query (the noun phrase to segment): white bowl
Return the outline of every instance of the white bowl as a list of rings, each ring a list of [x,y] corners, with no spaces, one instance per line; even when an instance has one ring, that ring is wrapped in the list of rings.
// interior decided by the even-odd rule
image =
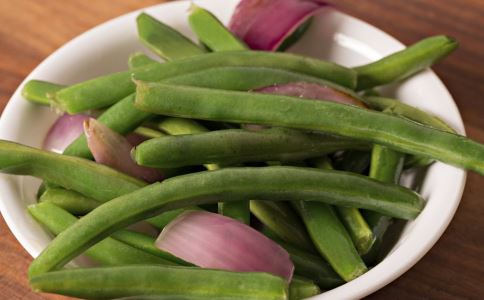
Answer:
[[[22,98],[20,92],[24,83],[31,79],[39,79],[68,84],[74,83],[107,73],[126,69],[128,55],[135,51],[144,50],[137,37],[135,18],[139,12],[133,12],[105,23],[90,30],[71,41],[52,54],[29,75],[13,95],[3,113],[0,123],[0,138],[15,141],[39,148],[43,138],[56,117],[49,109],[31,104]],[[438,162],[429,169],[420,191],[428,204],[417,219],[407,224],[400,238],[386,258],[363,276],[312,299],[351,299],[364,297],[396,279],[416,263],[437,241],[451,220],[459,203],[465,183],[466,173],[459,169]],[[333,61],[348,66],[354,66],[378,59],[403,48],[402,44],[389,35],[366,23],[343,13],[329,9],[316,17],[310,29],[290,51]],[[26,250],[35,258],[52,239],[29,215],[26,210],[27,205],[35,202],[35,195],[39,181],[33,178],[0,175],[0,209],[11,231]],[[465,133],[461,117],[451,95],[433,71],[427,70],[398,85],[388,88],[387,92],[403,101],[432,112],[448,122],[461,134]],[[193,38],[187,23],[187,11],[190,1],[180,1],[154,6],[144,10]],[[195,2],[211,11],[224,22],[228,22],[237,0],[212,1],[205,0]]]

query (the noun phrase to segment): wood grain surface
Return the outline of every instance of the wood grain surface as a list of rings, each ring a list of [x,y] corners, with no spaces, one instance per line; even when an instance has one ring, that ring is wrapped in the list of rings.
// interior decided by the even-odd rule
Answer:
[[[462,114],[468,135],[484,143],[484,0],[455,0],[451,1],[431,0],[374,0],[370,1],[334,0],[334,4],[344,11],[377,26],[408,45],[429,35],[444,33],[453,36],[460,42],[460,50],[434,68],[453,95]],[[153,0],[94,0],[90,1],[74,0],[65,1],[55,0],[0,0],[0,108],[3,109],[12,93],[33,68],[56,49],[74,37],[92,27],[126,12],[162,2]],[[484,178],[470,172],[462,201],[454,219],[442,237],[429,253],[408,272],[392,283],[372,295],[367,299],[484,299]],[[28,286],[26,271],[31,258],[18,243],[10,232],[4,221],[0,217],[0,299],[63,299],[50,295],[33,293]]]

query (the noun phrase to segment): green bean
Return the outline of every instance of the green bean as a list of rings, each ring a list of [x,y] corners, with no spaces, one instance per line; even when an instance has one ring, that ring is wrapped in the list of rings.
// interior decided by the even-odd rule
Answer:
[[[103,265],[108,266],[113,266],[139,264],[160,264],[173,265],[174,263],[165,259],[153,255],[133,247],[109,237],[108,237],[89,249],[85,252],[86,256]],[[77,222],[78,219],[64,210],[50,203],[45,202],[38,204],[29,206],[28,211],[38,222],[44,226],[55,235],[58,235]]]
[[[380,97],[365,97],[365,103],[375,110],[383,111],[390,114],[397,115],[434,128],[444,131],[452,133],[457,133],[454,129],[442,120],[436,116],[430,114],[424,111],[401,102],[397,100],[388,98]]]
[[[8,141],[0,140],[0,171],[9,174],[26,175],[35,176],[54,184],[80,193],[95,200],[104,202],[125,194],[129,193],[146,185],[145,183],[108,167],[91,161],[80,158],[62,155],[33,148],[12,142]]]
[[[148,48],[165,60],[172,60],[179,59],[205,53],[206,51],[181,34],[176,30],[145,13],[141,13],[136,19],[139,38]]]
[[[110,236],[117,240],[126,244],[155,256],[160,257],[166,260],[173,262],[178,265],[193,266],[193,264],[187,262],[167,252],[161,250],[155,246],[155,238],[145,234],[128,230],[120,230],[114,233]]]
[[[404,79],[420,71],[429,67],[433,64],[442,59],[451,53],[457,48],[458,44],[453,38],[446,36],[440,35],[424,39],[412,45],[405,49],[385,57],[375,62],[355,68],[358,74],[358,81],[357,90],[362,90]]]
[[[81,298],[98,299],[108,299],[131,296],[156,295],[164,296],[168,299],[233,299],[270,300],[287,299],[287,284],[283,278],[265,273],[240,273],[217,270],[171,266],[145,265],[141,266],[129,266],[62,270],[31,277],[30,284],[35,291],[54,293]]]
[[[134,108],[134,94],[121,100],[106,110],[98,119],[98,121],[120,134],[124,135],[134,130],[153,115],[152,114],[140,111]],[[73,156],[88,158],[92,158],[92,155],[88,147],[86,138],[84,134],[83,134],[73,142],[65,149],[63,154]]]
[[[318,286],[314,284],[314,282],[305,278],[301,277],[296,277],[296,276],[292,278],[289,288],[289,300],[298,300],[317,295],[321,293],[321,291]]]
[[[290,205],[284,202],[273,202],[257,200],[250,200],[250,210],[261,222],[281,239],[289,243],[297,245],[302,248],[310,251],[314,251],[314,246],[311,241],[304,226],[301,221],[298,215],[294,213]]]
[[[386,183],[398,183],[402,171],[404,159],[404,155],[400,153],[383,146],[378,145],[374,145],[372,152],[372,155],[370,171],[370,177]],[[364,257],[365,261],[372,262],[375,260],[381,247],[383,241],[383,237],[388,227],[393,223],[392,218],[372,211],[363,211],[363,215],[371,228],[376,239],[374,244],[369,253]]]
[[[137,146],[134,151],[134,157],[137,163],[144,166],[157,167],[174,167],[216,163],[227,165],[248,162],[279,161],[292,161],[321,156],[336,151],[350,148],[367,148],[366,144],[357,141],[316,133],[307,133],[295,130],[279,128],[273,128],[256,132],[239,129],[229,129],[189,135],[163,137],[146,141]]]
[[[39,200],[40,202],[44,202],[53,204],[75,215],[82,215],[86,214],[101,204],[101,202],[92,199],[84,196],[76,192],[60,188],[48,188],[42,195]]]
[[[189,24],[192,30],[197,36],[201,42],[213,51],[235,51],[248,49],[248,47],[228,30],[212,13],[194,4],[192,4],[190,8],[190,13],[188,18]]]
[[[195,206],[188,206],[181,208],[167,211],[156,216],[152,217],[146,220],[150,223],[150,224],[161,230],[162,229],[172,221],[180,215],[188,210],[194,210],[198,211],[203,210],[202,208]]]
[[[154,64],[158,63],[157,61],[151,58],[145,54],[141,52],[136,52],[132,54],[131,54],[128,61],[128,66],[130,70],[131,70],[148,66],[152,64]]]
[[[275,241],[288,252],[295,266],[295,274],[309,278],[324,289],[331,289],[344,283],[344,282],[328,263],[318,256],[304,251],[293,245],[277,240]]]
[[[222,199],[226,201],[238,201],[248,199],[263,199],[271,201],[286,201],[299,200],[320,201],[330,204],[370,209],[398,218],[415,218],[423,208],[425,202],[417,193],[402,187],[383,183],[369,179],[364,176],[335,171],[318,170],[310,168],[284,167],[247,168],[226,168],[218,170],[194,173],[167,179],[160,183],[156,183],[105,203],[86,215],[54,240],[30,266],[30,275],[37,275],[61,267],[89,247],[117,230],[135,222],[140,221],[166,211],[193,205],[215,203]]]
[[[335,212],[331,206],[323,203],[319,203],[302,201],[294,201],[293,203],[301,216],[312,240],[319,252],[329,263],[336,272],[346,281],[352,280],[366,272],[367,269],[354,246],[351,238],[344,226],[337,217]]]
[[[29,101],[37,104],[46,105],[50,105],[53,97],[55,93],[65,86],[53,83],[39,80],[30,80],[22,87],[22,96]]]
[[[445,132],[401,118],[383,113],[366,110],[352,106],[326,101],[303,100],[293,97],[255,93],[249,93],[182,86],[177,86],[154,83],[138,82],[138,86],[135,106],[139,109],[166,115],[220,121],[243,123],[250,123],[322,131],[347,137],[364,140],[383,145],[400,152],[430,157],[457,166],[473,170],[482,175],[484,174],[484,146],[463,136]]]
[[[193,120],[177,118],[166,118],[159,123],[159,128],[164,131],[172,135],[188,135],[205,132],[209,131],[205,127]],[[238,202],[218,202],[218,212],[223,215],[233,218],[242,222],[242,223],[249,224],[250,220],[249,202],[245,200]],[[220,166],[216,164],[203,164],[209,170],[215,170],[220,168]]]
[[[236,67],[260,67],[280,69],[303,74],[331,81],[350,88],[354,86],[356,76],[354,71],[330,62],[284,53],[274,53],[258,51],[231,51],[210,53],[173,61],[167,63],[150,65],[144,68],[107,75],[93,79],[70,86],[61,90],[56,93],[56,104],[58,108],[69,113],[76,113],[92,109],[110,106],[135,91],[135,85],[131,78],[152,81],[160,81],[177,76],[221,66]]]
[[[159,131],[148,127],[140,126],[134,130],[134,134],[135,133],[144,137],[151,138],[156,138],[164,136],[164,134],[163,133]]]

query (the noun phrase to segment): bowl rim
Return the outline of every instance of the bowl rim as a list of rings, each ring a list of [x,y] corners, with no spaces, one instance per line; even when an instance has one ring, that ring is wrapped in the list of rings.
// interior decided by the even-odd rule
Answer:
[[[368,295],[383,287],[403,274],[420,260],[433,246],[443,234],[453,217],[462,198],[466,180],[466,171],[461,171],[456,184],[459,188],[457,199],[447,206],[446,212],[438,227],[432,232],[431,238],[427,237],[423,239],[415,234],[397,249],[388,255],[383,261],[360,277],[339,287],[308,299],[357,299]],[[187,0],[163,3],[132,11],[104,22],[80,34],[64,44],[48,56],[28,74],[9,99],[0,119],[0,139],[10,136],[6,132],[9,127],[7,122],[17,103],[11,99],[21,97],[21,90],[24,84],[29,80],[51,60],[76,43],[95,33],[101,28],[114,23],[123,21],[133,15],[143,11],[154,11],[161,7],[174,6],[186,7],[192,2]],[[0,196],[0,211],[8,227],[25,250],[34,257],[38,255],[36,248],[24,235],[21,228],[17,226],[14,216],[10,212],[8,206],[2,201],[6,194]],[[342,17],[379,34],[392,44],[395,52],[398,47],[403,48],[403,44],[389,34],[374,26],[357,18],[338,11],[334,11]],[[454,100],[445,86],[436,74],[431,69],[424,72],[433,76],[439,86],[446,92],[451,100],[459,122],[460,133],[465,135],[462,118]],[[210,7],[210,0],[199,0],[195,2],[203,6]],[[231,0],[223,3],[225,7],[230,7],[239,0]],[[411,241],[418,243],[418,247],[409,247]],[[3,174],[0,178],[2,183],[9,178]],[[410,253],[404,253],[411,249]],[[389,274],[387,269],[392,270]]]

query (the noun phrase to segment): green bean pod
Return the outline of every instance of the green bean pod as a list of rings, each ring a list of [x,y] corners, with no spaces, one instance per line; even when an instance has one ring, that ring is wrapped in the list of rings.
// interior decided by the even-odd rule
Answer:
[[[102,203],[87,197],[77,192],[60,188],[48,188],[40,197],[39,201],[53,204],[75,215],[82,215],[86,214],[91,211]]]
[[[138,32],[139,37],[142,43],[155,53],[165,60],[172,60],[184,58],[205,53],[206,51],[201,47],[197,45],[179,32],[171,27],[157,20],[151,16],[145,13],[141,13],[136,19]]]
[[[429,67],[433,64],[442,59],[451,53],[457,48],[458,44],[453,38],[442,35],[438,35],[424,39],[410,46],[405,49],[385,57],[379,60],[369,64],[361,66],[355,68],[358,74],[358,79],[357,90],[363,90],[397,81],[402,80],[412,75]]]
[[[132,54],[131,54],[128,61],[128,66],[130,70],[131,70],[148,66],[152,64],[154,64],[158,63],[157,61],[151,58],[145,54],[141,52],[136,52]]]
[[[320,156],[340,150],[356,148],[367,148],[367,144],[353,140],[315,133],[308,133],[295,130],[279,128],[272,128],[256,132],[238,129],[221,130],[198,134],[163,137],[146,141],[137,146],[133,153],[133,157],[139,165],[154,167],[176,167],[215,163],[226,165],[248,162],[279,161],[291,161]]]
[[[53,293],[80,298],[97,299],[109,299],[133,296],[161,296],[165,299],[236,299],[259,300],[286,300],[288,296],[288,289],[286,281],[279,277],[265,273],[240,273],[207,269],[169,266],[145,265],[141,266],[130,266],[95,268],[85,268],[64,270],[52,272],[30,278],[30,284],[35,291]]]
[[[105,203],[86,215],[54,240],[30,266],[29,273],[32,276],[47,272],[61,267],[89,247],[114,232],[131,224],[167,211],[192,205],[215,203],[222,199],[226,201],[238,201],[248,199],[264,199],[270,201],[290,201],[299,200],[318,201],[330,204],[364,208],[399,218],[415,218],[423,208],[425,202],[417,193],[402,187],[383,183],[369,179],[364,176],[335,171],[318,170],[310,168],[286,167],[262,167],[247,168],[226,168],[218,170],[194,173],[167,179],[160,183],[156,183]]]
[[[40,178],[54,184],[80,193],[95,200],[103,202],[134,191],[146,185],[146,183],[117,171],[108,167],[85,159],[58,154],[40,150],[12,142],[8,141],[0,140],[0,171],[4,173],[22,175],[28,175]]]
[[[155,129],[150,128],[148,127],[140,126],[134,130],[134,134],[135,133],[144,137],[149,138],[158,138],[166,135]]]
[[[314,244],[320,253],[329,263],[332,267],[346,282],[354,279],[366,272],[367,268],[358,253],[350,236],[343,225],[338,218],[335,212],[331,206],[323,203],[317,203],[306,201],[294,201],[294,205],[301,216],[304,222]]]
[[[303,277],[299,277],[295,276],[291,280],[289,288],[289,300],[299,300],[303,299],[320,294],[321,292],[320,288],[312,281]]]
[[[21,93],[23,97],[31,102],[38,104],[50,106],[52,99],[57,91],[61,90],[65,86],[45,81],[37,80],[29,80],[23,87]]]
[[[273,202],[257,200],[250,200],[250,212],[255,215],[257,219],[273,232],[281,239],[288,243],[291,243],[309,251],[314,251],[314,246],[300,218],[293,210],[290,205],[284,202]]]
[[[321,131],[380,144],[401,152],[430,157],[460,167],[473,170],[484,176],[484,145],[462,136],[442,131],[401,118],[384,113],[366,110],[352,106],[326,101],[304,100],[292,97],[255,93],[249,93],[170,85],[155,83],[138,82],[138,87],[135,105],[138,109],[166,115],[220,121],[243,123],[249,123]]]
[[[135,70],[115,73],[96,78],[70,86],[61,90],[56,93],[56,104],[58,108],[71,114],[85,111],[91,109],[107,107],[127,96],[135,91],[135,85],[132,79],[152,81],[160,81],[182,75],[221,66],[274,68],[303,74],[331,81],[350,88],[354,86],[356,78],[356,74],[353,70],[325,61],[284,53],[273,53],[258,51],[231,51],[229,52],[219,52],[204,54],[160,64],[155,64]]]
[[[155,246],[155,238],[148,235],[133,231],[127,230],[120,230],[113,233],[110,237],[119,241],[150,254],[164,259],[172,262],[176,264],[176,265],[193,266],[193,264],[187,262],[167,252],[161,250]]]
[[[174,265],[175,263],[157,256],[155,256],[145,251],[140,250],[110,237],[107,237],[92,247],[86,250],[85,255],[104,266],[116,266],[138,264],[155,264]],[[77,222],[78,219],[64,210],[50,203],[43,203],[29,206],[28,209],[33,218],[55,235],[58,235]]]
[[[209,130],[194,120],[177,118],[166,118],[159,123],[158,127],[165,132],[171,135],[188,135],[207,132]],[[223,215],[233,218],[249,225],[250,219],[249,202],[245,200],[238,202],[218,202],[218,212]],[[209,170],[215,170],[220,168],[220,166],[216,164],[203,164]]]
[[[192,3],[188,20],[190,26],[192,30],[197,36],[201,42],[213,51],[230,51],[245,50],[249,48],[234,35],[211,13],[207,10],[200,7]]]
[[[383,146],[378,145],[374,145],[372,152],[372,156],[369,176],[377,180],[387,183],[398,183],[402,171],[404,160],[404,155],[400,153]],[[393,222],[392,218],[372,211],[362,211],[365,219],[371,228],[375,238],[375,242],[368,254],[364,257],[365,261],[374,262],[377,257],[382,244],[384,235],[389,227]]]

